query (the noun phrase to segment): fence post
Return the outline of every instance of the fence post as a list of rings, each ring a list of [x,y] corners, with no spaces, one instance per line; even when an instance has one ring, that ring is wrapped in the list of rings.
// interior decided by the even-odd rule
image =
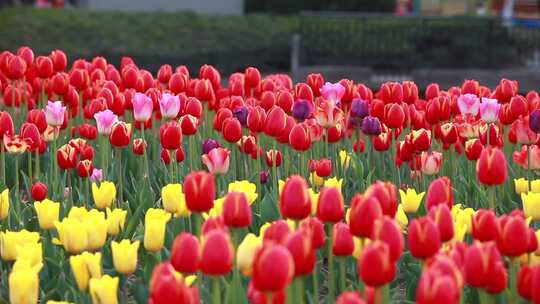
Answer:
[[[290,59],[291,65],[290,63],[291,74],[295,80],[298,75],[298,74],[300,63],[300,54],[301,42],[301,38],[300,34],[296,33],[292,35],[291,44],[291,55]]]

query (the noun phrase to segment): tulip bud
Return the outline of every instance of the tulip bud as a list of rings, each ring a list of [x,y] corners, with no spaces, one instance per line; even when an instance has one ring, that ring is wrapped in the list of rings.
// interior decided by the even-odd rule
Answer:
[[[423,217],[418,219],[414,219],[409,226],[408,238],[408,242],[411,255],[420,259],[425,259],[430,257],[437,253],[441,245],[440,233],[435,223],[428,217]]]
[[[287,287],[292,280],[295,271],[293,258],[288,250],[283,246],[269,243],[264,245],[256,254],[253,264],[253,274],[252,281],[256,289],[265,292],[272,292],[272,293],[280,291]]]
[[[489,146],[483,150],[477,162],[476,169],[477,177],[481,183],[489,186],[494,185],[498,185],[502,184],[506,181],[508,173],[507,172],[507,164],[505,156],[503,152],[499,149],[492,146]]]
[[[182,130],[180,124],[174,121],[170,121],[160,127],[160,141],[163,149],[170,150],[175,150],[179,148],[182,142]]]
[[[511,257],[516,257],[526,253],[529,245],[529,235],[526,223],[522,216],[516,215],[503,215],[498,219],[499,229],[496,241],[498,250],[504,255]]]
[[[441,204],[446,204],[450,210],[453,205],[453,193],[451,181],[448,177],[440,177],[431,182],[426,195],[426,204],[427,210],[436,205]]]
[[[171,263],[176,271],[183,273],[193,273],[197,272],[199,265],[200,259],[199,248],[199,244],[198,240],[195,236],[191,234],[186,232],[181,232],[175,239],[172,246],[171,251]]]
[[[279,167],[281,165],[282,161],[282,155],[281,151],[275,150],[268,150],[265,154],[265,160],[268,167],[273,167],[274,165],[277,167]]]
[[[174,270],[173,266],[168,262],[162,262],[154,268],[150,281],[149,294],[149,302],[152,303],[198,303],[193,300],[193,296],[187,287],[182,276]]]
[[[31,190],[31,196],[34,201],[43,201],[47,196],[48,189],[47,185],[41,182],[37,182],[33,184]]]
[[[251,225],[252,217],[250,208],[246,196],[243,192],[229,192],[226,196],[223,205],[223,220],[225,224],[230,227],[237,228],[247,227],[247,226]]]
[[[383,214],[387,215],[393,218],[397,211],[398,206],[397,191],[395,185],[390,182],[377,181],[373,185],[369,186],[364,195],[367,197],[373,196],[377,199],[381,207]]]
[[[532,281],[534,272],[534,268],[530,266],[526,265],[522,265],[518,273],[517,280],[517,288],[519,295],[525,299],[530,300],[532,300]]]
[[[404,243],[403,237],[399,227],[395,220],[387,216],[383,216],[376,220],[374,224],[371,239],[381,241],[387,244],[389,248],[392,261],[398,261],[402,254],[403,253]]]
[[[437,226],[439,231],[440,237],[441,242],[446,242],[452,240],[454,236],[454,221],[451,213],[447,205],[440,204],[432,207],[429,211],[429,216]]]
[[[202,171],[193,171],[185,177],[183,187],[187,206],[190,211],[195,212],[208,212],[213,206],[215,195],[215,180],[212,174]]]
[[[130,143],[131,137],[131,124],[128,124],[121,121],[118,121],[112,126],[110,135],[109,136],[109,140],[111,144],[115,147],[121,148],[125,147]]]
[[[358,237],[371,237],[375,221],[383,215],[381,207],[379,203],[375,197],[370,197],[358,194],[352,197],[349,218],[349,224],[351,233]]]
[[[479,209],[473,217],[472,222],[472,235],[474,239],[484,242],[496,240],[498,232],[498,227],[497,218],[493,210],[483,209]]]
[[[366,285],[376,287],[384,285],[390,282],[394,279],[396,272],[396,267],[395,262],[392,261],[389,247],[384,243],[379,241],[375,241],[368,244],[363,250],[358,263],[358,273]]]
[[[222,132],[225,140],[231,143],[235,143],[239,141],[242,136],[242,128],[240,123],[237,119],[233,118],[229,118],[224,121],[222,127]]]
[[[287,240],[289,233],[290,235],[291,230],[288,224],[285,220],[277,220],[268,226],[261,234],[263,235],[263,239],[266,243],[270,241],[280,244],[284,244]]]
[[[337,223],[343,219],[344,211],[344,204],[343,197],[340,190],[335,187],[323,187],[319,195],[317,207],[317,217],[323,222]]]
[[[141,138],[136,138],[135,140],[134,138],[132,150],[135,155],[144,155],[147,145],[145,140]]]
[[[286,181],[280,196],[280,210],[283,217],[291,219],[298,220],[308,217],[311,211],[311,199],[307,190],[308,186],[304,178],[296,175],[291,177]]]
[[[111,241],[111,248],[113,260],[114,267],[119,273],[126,274],[130,274],[134,272],[136,268],[137,264],[137,253],[139,248],[140,242],[136,241],[132,243],[130,240],[123,240],[120,242]]]
[[[266,118],[265,129],[265,133],[269,136],[275,137],[280,135],[287,125],[287,116],[281,107],[273,107],[268,113]]]
[[[231,271],[234,257],[234,250],[228,233],[222,230],[217,229],[209,232],[202,237],[201,249],[200,270],[206,275],[218,276],[227,274]]]
[[[94,168],[93,164],[94,163],[90,160],[85,159],[87,160],[82,160],[78,162],[77,167],[77,174],[78,176],[83,178],[88,177],[92,174]]]
[[[354,248],[354,243],[352,235],[350,232],[349,228],[346,224],[342,222],[338,222],[333,225],[333,236],[332,251],[333,255],[338,256],[349,256],[353,254]]]
[[[491,276],[493,275],[493,270],[496,264],[501,262],[500,256],[493,243],[488,242],[486,243],[475,243],[466,249],[464,264],[464,273],[467,284],[477,288],[482,288],[487,287],[491,280]]]
[[[416,292],[416,303],[420,304],[437,303],[458,303],[460,298],[460,291],[454,278],[448,275],[442,275],[436,270],[429,269],[422,272]]]

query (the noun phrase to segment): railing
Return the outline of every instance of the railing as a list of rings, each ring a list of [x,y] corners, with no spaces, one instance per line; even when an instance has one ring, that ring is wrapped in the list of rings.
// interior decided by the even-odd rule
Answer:
[[[540,27],[528,26],[517,24],[510,27],[504,26],[501,19],[485,17],[397,17],[392,15],[344,13],[325,13],[303,12],[301,16],[300,30],[301,40],[300,64],[305,65],[323,64],[356,65],[380,69],[405,70],[415,68],[505,68],[526,65],[540,48]]]

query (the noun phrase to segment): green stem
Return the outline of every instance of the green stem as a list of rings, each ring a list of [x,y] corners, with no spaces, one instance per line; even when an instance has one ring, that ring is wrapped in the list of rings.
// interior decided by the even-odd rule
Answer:
[[[119,200],[119,206],[122,206],[123,202],[124,202],[123,197],[123,173],[122,154],[122,148],[119,148],[117,151],[118,156],[118,160],[117,160],[119,168],[118,172],[119,190],[118,188]]]
[[[2,188],[7,187],[6,183],[5,166],[6,166],[5,155],[6,151],[0,151],[0,164],[1,184]],[[0,143],[3,147],[3,140],[0,140]]]
[[[296,285],[297,299],[296,303],[300,304],[304,304],[304,278],[302,277],[298,277],[294,280],[296,281]]]
[[[488,186],[489,198],[489,203],[490,209],[492,209],[496,214],[496,187],[494,186]]]
[[[328,287],[328,302],[332,302],[335,298],[335,285],[334,270],[333,259],[334,259],[332,250],[334,238],[334,234],[332,225],[331,224],[327,224],[330,238],[329,237],[328,252]]]
[[[387,304],[385,303],[391,303],[390,290],[389,284],[387,284],[382,287],[381,288],[381,299],[382,299],[381,303]]]
[[[320,302],[318,301],[319,297],[319,284],[318,271],[319,271],[317,263],[317,261],[314,266],[313,275],[312,273],[313,290],[313,294],[314,302],[316,303]]]
[[[147,148],[148,148],[147,146],[144,150],[143,156],[144,158],[144,173],[143,177],[146,179],[149,178],[149,167],[148,163]],[[145,128],[144,124],[141,124],[141,135],[144,143],[145,142],[146,144],[145,135]],[[148,147],[148,142],[147,145]]]
[[[527,177],[528,187],[528,191],[531,191],[531,145],[527,145],[527,155],[528,159],[527,164]]]
[[[35,178],[38,179],[39,179],[40,175],[40,155],[38,150],[36,150],[35,155]]]
[[[346,289],[346,258],[343,258],[339,260],[338,265],[339,263],[340,273],[340,288],[339,292],[344,292]]]
[[[518,303],[519,299],[519,297],[517,291],[517,276],[519,265],[519,258],[511,258],[510,260],[509,273],[510,295],[509,303]]]
[[[196,236],[200,236],[201,234],[201,214],[195,212],[194,214],[193,212],[193,216],[194,228],[195,234]]]
[[[212,277],[212,301],[213,304],[219,304],[221,303],[220,292],[220,277],[218,276],[214,276],[216,277]]]

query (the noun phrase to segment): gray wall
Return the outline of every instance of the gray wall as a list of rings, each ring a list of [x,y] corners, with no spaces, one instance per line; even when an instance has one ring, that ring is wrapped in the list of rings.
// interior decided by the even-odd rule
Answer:
[[[200,13],[215,14],[238,15],[243,14],[243,0],[82,0],[80,2],[83,7],[96,10],[111,10],[134,11],[177,11],[182,10],[192,11]]]

